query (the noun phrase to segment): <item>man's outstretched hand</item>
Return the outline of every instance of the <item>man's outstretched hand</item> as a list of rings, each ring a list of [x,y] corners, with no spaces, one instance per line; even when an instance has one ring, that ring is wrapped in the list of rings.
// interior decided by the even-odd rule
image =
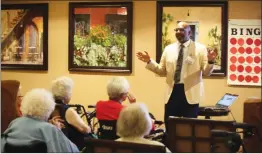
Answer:
[[[140,52],[137,52],[136,55],[138,58],[140,60],[147,63],[150,61],[150,56],[149,55],[145,50],[144,53]]]
[[[214,62],[216,58],[218,55],[217,51],[213,50],[211,51],[209,51],[207,57],[208,57],[208,61]]]

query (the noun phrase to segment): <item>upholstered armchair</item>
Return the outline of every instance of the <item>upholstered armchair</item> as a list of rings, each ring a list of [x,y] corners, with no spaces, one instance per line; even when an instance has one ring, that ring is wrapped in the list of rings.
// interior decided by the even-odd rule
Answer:
[[[17,102],[18,94],[20,83],[19,81],[15,80],[2,80],[1,83],[1,133],[3,133],[7,128],[11,121],[18,117],[19,115],[18,103]]]

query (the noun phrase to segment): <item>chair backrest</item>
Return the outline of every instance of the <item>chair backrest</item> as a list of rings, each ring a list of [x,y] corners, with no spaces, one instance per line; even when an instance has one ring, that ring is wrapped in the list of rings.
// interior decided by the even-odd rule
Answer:
[[[226,147],[225,143],[225,139],[212,137],[211,134],[211,130],[213,129],[224,130],[234,132],[237,130],[233,127],[233,122],[236,122],[234,121],[222,121],[206,119],[187,118],[169,117],[168,126],[167,139],[166,143],[168,148],[173,152],[185,152],[190,153],[195,152],[199,153],[206,152],[210,153],[211,152],[230,152],[230,150]]]
[[[244,135],[245,143],[245,147],[248,153],[262,153],[262,113],[262,99],[260,98],[248,98],[244,103],[244,111],[243,122],[256,126],[256,130],[252,130],[255,132],[255,135],[251,137],[250,136],[248,137]],[[259,136],[260,134],[260,138]]]
[[[56,104],[55,107],[54,111],[52,112],[49,118],[51,119],[53,117],[58,116],[62,117],[62,110],[63,110],[61,105],[60,104]]]
[[[26,145],[15,145],[8,143],[6,143],[4,150],[5,153],[47,153],[47,147],[45,142],[41,141],[32,141],[30,144]]]
[[[5,80],[1,81],[1,133],[3,133],[7,128],[11,121],[18,117],[18,107],[16,101],[19,88],[20,82],[15,80]]]
[[[90,152],[91,153],[164,153],[166,152],[166,148],[163,146],[155,145],[143,144],[126,142],[114,141],[110,140],[94,139],[90,139],[86,138],[85,141],[85,143],[86,147],[84,152],[86,153]]]
[[[117,120],[99,120],[99,123],[98,136],[100,139],[115,140],[120,137],[117,136],[116,127]]]

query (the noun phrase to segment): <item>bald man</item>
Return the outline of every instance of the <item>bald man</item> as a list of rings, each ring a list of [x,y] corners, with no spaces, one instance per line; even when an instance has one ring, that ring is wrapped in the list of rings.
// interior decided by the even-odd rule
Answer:
[[[213,66],[217,53],[213,52],[208,53],[206,48],[204,45],[195,42],[190,39],[191,31],[190,26],[185,22],[179,22],[175,30],[176,34],[177,42],[169,45],[165,48],[163,53],[159,64],[154,61],[149,55],[146,51],[137,53],[137,57],[142,61],[147,63],[146,68],[151,71],[161,76],[165,76],[167,88],[165,102],[165,116],[166,129],[167,127],[168,116],[172,116],[197,118],[198,113],[199,103],[203,103],[204,89],[202,79],[202,75],[210,75],[213,70]]]

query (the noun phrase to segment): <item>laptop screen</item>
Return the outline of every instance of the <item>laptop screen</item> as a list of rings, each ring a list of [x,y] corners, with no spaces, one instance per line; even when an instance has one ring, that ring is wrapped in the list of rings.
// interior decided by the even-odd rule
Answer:
[[[230,94],[226,93],[218,102],[217,105],[220,105],[228,107],[237,99],[238,95]]]

